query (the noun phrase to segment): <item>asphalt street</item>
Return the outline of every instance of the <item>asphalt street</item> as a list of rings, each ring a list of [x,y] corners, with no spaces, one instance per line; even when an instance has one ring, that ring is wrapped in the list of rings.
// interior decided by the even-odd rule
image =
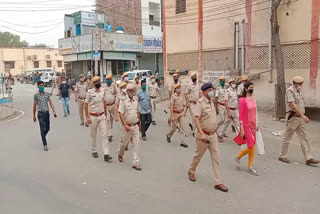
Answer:
[[[93,159],[91,155],[91,145],[89,128],[81,127],[73,94],[71,100],[71,116],[63,118],[63,110],[57,96],[52,96],[58,115],[56,119],[51,115],[51,129],[48,135],[49,152],[43,152],[38,123],[32,121],[33,94],[37,91],[36,86],[19,84],[14,86],[14,108],[25,112],[20,118],[0,124],[0,207],[1,213],[20,214],[62,214],[135,213],[203,214],[212,213],[230,214],[255,213],[259,214],[282,213],[313,214],[319,212],[320,175],[320,167],[311,167],[305,165],[300,146],[296,144],[290,145],[288,158],[296,163],[289,165],[279,162],[278,157],[281,145],[281,140],[269,134],[264,135],[266,154],[262,156],[255,155],[254,166],[261,176],[250,175],[247,171],[247,157],[242,159],[240,171],[236,169],[235,158],[239,151],[239,147],[231,141],[235,134],[228,132],[229,137],[220,146],[222,166],[222,174],[225,185],[230,186],[230,190],[227,194],[214,189],[213,176],[209,153],[205,154],[196,171],[197,182],[193,183],[189,180],[187,174],[195,148],[195,141],[188,128],[189,137],[187,141],[190,147],[186,149],[179,146],[180,136],[176,132],[170,144],[166,142],[166,134],[169,129],[167,123],[167,117],[159,105],[156,116],[157,125],[150,128],[147,134],[148,142],[141,142],[140,158],[143,169],[140,173],[131,168],[132,155],[130,151],[126,152],[123,163],[118,163],[117,154],[121,134],[120,123],[116,124],[113,131],[114,139],[110,146],[113,163],[104,162],[100,141],[97,142],[99,154],[99,159]],[[263,121],[260,121],[263,133]],[[315,153],[316,157],[320,157],[319,153]]]

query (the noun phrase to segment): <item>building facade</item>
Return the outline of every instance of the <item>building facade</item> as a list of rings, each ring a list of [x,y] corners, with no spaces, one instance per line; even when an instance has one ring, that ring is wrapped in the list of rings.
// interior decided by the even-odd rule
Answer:
[[[275,108],[276,93],[275,89],[276,79],[276,64],[274,51],[271,44],[270,17],[270,1],[262,0],[247,0],[243,1],[233,0],[210,1],[196,0],[163,0],[164,6],[164,69],[167,74],[169,70],[181,69],[199,72],[200,79],[207,81],[212,81],[222,75],[227,75],[233,70],[239,73],[254,74],[261,74],[259,79],[254,81],[255,85],[255,96],[258,101],[259,107],[271,110]],[[286,0],[281,2],[278,11],[278,18],[280,29],[280,36],[283,50],[286,84],[289,85],[292,81],[293,76],[298,75],[305,77],[303,90],[307,107],[320,107],[320,79],[318,75],[319,69],[319,24],[320,4],[318,0]]]
[[[0,71],[4,71],[9,72],[13,75],[19,74],[26,70],[29,70],[41,68],[50,68],[53,70],[61,72],[64,68],[64,63],[63,56],[60,55],[58,49],[48,48],[40,48],[28,47],[24,48],[4,47],[0,47]]]

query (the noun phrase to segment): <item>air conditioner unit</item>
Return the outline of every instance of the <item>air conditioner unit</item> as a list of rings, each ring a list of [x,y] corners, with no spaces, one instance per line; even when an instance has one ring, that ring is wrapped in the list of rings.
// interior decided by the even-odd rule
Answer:
[[[46,59],[50,59],[52,57],[50,55],[46,55]]]
[[[32,56],[27,56],[27,60],[32,60]]]
[[[37,60],[37,58],[38,60],[37,55],[33,55],[33,60]]]

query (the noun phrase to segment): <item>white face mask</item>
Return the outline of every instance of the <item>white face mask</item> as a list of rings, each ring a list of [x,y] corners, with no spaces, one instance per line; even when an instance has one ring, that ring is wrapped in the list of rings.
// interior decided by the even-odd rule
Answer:
[[[236,88],[236,84],[232,84],[231,86],[233,89]]]
[[[210,91],[208,94],[209,97],[212,98],[214,97],[214,95],[213,91]]]
[[[124,80],[127,81],[130,79],[127,77],[125,77]]]
[[[62,81],[63,84],[67,84],[66,83],[65,79],[64,81]]]
[[[123,93],[126,93],[127,91],[126,87],[125,89],[124,87],[122,90]]]

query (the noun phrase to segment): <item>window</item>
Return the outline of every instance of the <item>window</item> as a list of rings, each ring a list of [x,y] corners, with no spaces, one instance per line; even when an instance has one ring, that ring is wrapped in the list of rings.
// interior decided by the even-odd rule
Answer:
[[[7,70],[16,68],[15,67],[15,62],[13,61],[6,61],[5,64],[5,69]]]
[[[186,0],[176,0],[176,14],[185,13],[186,11]]]
[[[39,61],[35,61],[33,62],[34,64],[34,68],[39,68]]]
[[[47,68],[51,68],[52,66],[52,62],[51,61],[47,61]]]
[[[154,26],[160,26],[161,13],[160,4],[157,3],[149,2],[149,25]]]
[[[58,67],[62,67],[62,61],[57,61]]]

